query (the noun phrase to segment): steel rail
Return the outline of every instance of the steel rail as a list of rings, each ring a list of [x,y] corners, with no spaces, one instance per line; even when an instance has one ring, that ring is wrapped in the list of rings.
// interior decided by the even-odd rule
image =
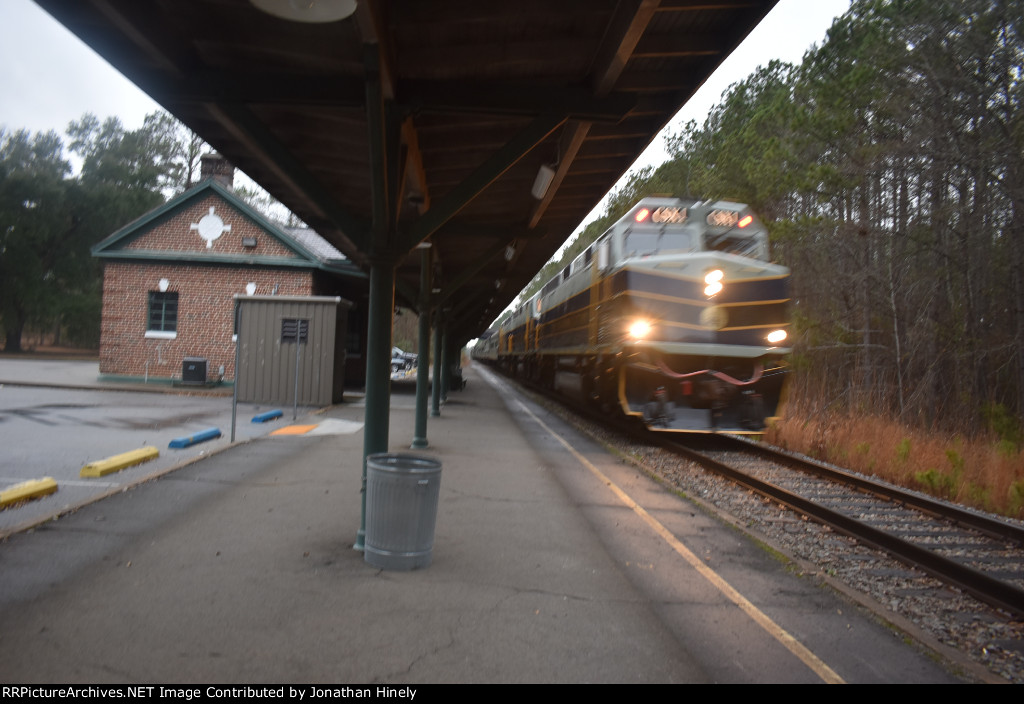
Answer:
[[[685,457],[730,480],[877,549],[884,551],[900,561],[967,592],[986,604],[1024,619],[1024,590],[969,567],[775,485],[758,479],[672,440],[670,434],[637,429],[614,423],[606,416],[573,400],[521,380],[515,380],[520,384],[615,432],[624,433],[635,441],[653,444]],[[823,479],[849,485],[861,492],[940,518],[947,519],[991,537],[1022,542],[1023,531],[1014,526],[866,479],[793,456],[782,451],[726,435],[711,436],[778,462],[791,466],[794,470],[819,474]],[[793,468],[793,463],[807,468]]]
[[[737,483],[834,528],[847,535],[885,551],[904,562],[917,567],[929,574],[960,588],[987,604],[1007,611],[1018,617],[1024,617],[1024,591],[1014,586],[890,534],[837,511],[828,508],[773,484],[760,480],[726,464],[672,441],[658,439],[661,446],[685,457]]]
[[[1024,528],[986,516],[913,492],[878,482],[804,457],[800,457],[771,446],[759,444],[735,436],[722,436],[727,442],[736,444],[767,459],[785,464],[796,470],[808,472],[829,480],[848,484],[860,491],[909,506],[938,518],[949,520],[994,538],[1014,541],[1024,547]]]

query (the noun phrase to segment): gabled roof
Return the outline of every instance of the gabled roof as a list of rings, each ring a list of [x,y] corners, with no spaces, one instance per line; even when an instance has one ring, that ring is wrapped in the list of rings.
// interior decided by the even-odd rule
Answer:
[[[347,257],[315,232],[307,228],[284,228],[272,222],[250,206],[232,191],[215,180],[208,179],[121,228],[93,247],[90,252],[97,258],[112,260],[134,260],[187,262],[191,263],[319,269],[337,274],[365,279],[365,274],[349,261]],[[209,197],[215,194],[229,206],[294,255],[213,252],[140,248],[132,249],[127,246],[149,233],[188,207]]]
[[[344,261],[348,258],[322,237],[310,228],[287,227],[282,229],[291,237],[323,261]]]

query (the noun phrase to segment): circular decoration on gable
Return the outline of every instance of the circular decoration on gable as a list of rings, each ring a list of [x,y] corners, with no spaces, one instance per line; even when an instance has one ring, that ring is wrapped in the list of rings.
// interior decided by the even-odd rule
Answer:
[[[211,206],[208,214],[203,216],[198,222],[191,225],[191,230],[197,230],[200,237],[206,241],[206,247],[211,248],[214,241],[222,236],[223,232],[231,232],[231,224],[225,224],[221,218],[215,214],[215,208]]]

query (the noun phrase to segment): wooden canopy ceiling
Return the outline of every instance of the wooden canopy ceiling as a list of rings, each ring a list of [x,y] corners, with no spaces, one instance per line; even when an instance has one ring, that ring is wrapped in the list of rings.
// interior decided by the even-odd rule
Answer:
[[[436,301],[446,309],[450,333],[461,343],[477,334],[514,298],[683,104],[778,0],[361,0],[353,17],[328,24],[295,23],[264,14],[247,0],[35,0],[40,5],[353,260],[365,266],[371,256],[396,262],[399,297],[415,302],[421,258],[409,255],[421,240],[432,243]],[[555,171],[548,191],[539,201],[530,191],[542,164]]]

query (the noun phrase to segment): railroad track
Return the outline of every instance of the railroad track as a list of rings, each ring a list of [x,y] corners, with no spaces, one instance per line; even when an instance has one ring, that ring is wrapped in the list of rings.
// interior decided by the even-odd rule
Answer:
[[[614,423],[591,408],[533,385],[527,385],[609,431],[629,437],[632,443],[658,446],[855,540],[885,552],[902,563],[960,589],[1015,620],[1024,620],[1024,528],[1006,521],[788,453],[772,447],[725,435],[689,435],[658,433]],[[698,452],[696,445],[716,445],[711,451]]]
[[[1011,617],[1024,618],[1024,530],[1016,525],[771,448],[730,437],[715,437],[716,450],[697,451],[691,443],[658,436],[646,439],[732,481],[861,542],[887,552],[900,561],[967,592],[984,603],[1007,612]]]
[[[612,447],[676,491],[682,493],[812,571],[860,605],[871,610],[905,634],[978,681],[1024,683],[1024,622],[1019,609],[1024,579],[1024,528],[1015,523],[959,507],[764,446],[724,436],[653,433],[610,421],[608,416],[515,379],[513,384],[547,398],[546,406],[607,447]],[[841,521],[860,523],[884,536],[877,541],[837,526],[815,516],[809,505],[794,501],[788,508],[778,495],[750,488],[754,484],[771,485],[845,516]],[[664,445],[682,445],[692,453],[696,448],[720,465],[731,465],[733,479],[709,468],[705,464]],[[878,545],[899,540],[928,553],[922,560],[900,556]],[[951,578],[921,564],[944,560],[959,564]],[[987,598],[973,573],[978,572],[996,583],[996,599]]]

